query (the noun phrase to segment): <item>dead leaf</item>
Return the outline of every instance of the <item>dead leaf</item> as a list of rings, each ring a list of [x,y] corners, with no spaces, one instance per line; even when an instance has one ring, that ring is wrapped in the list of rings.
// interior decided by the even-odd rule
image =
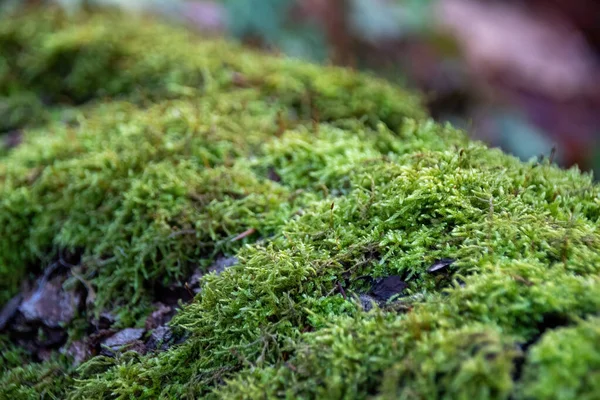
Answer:
[[[376,300],[381,301],[386,301],[395,295],[400,294],[403,290],[407,288],[408,284],[402,280],[400,276],[388,276],[388,277],[376,279],[374,284],[371,290],[371,294]]]
[[[448,267],[453,264],[456,260],[455,259],[447,258],[441,258],[443,259],[436,260],[427,270],[427,272],[433,273],[439,271]]]

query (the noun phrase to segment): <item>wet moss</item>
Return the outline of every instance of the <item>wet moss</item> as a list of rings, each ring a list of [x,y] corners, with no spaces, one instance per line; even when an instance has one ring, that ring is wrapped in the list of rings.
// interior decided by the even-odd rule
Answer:
[[[178,312],[170,326],[181,342],[164,351],[97,356],[75,369],[62,358],[18,367],[19,350],[4,350],[0,393],[78,398],[193,398],[197,397],[250,398],[279,397],[324,398],[536,398],[552,392],[575,398],[593,398],[593,382],[578,378],[595,369],[594,317],[600,309],[599,244],[600,191],[589,176],[574,169],[563,171],[546,162],[524,162],[469,140],[462,132],[427,120],[417,97],[369,76],[250,52],[230,43],[201,40],[176,28],[109,15],[77,16],[75,22],[53,10],[14,18],[0,25],[1,66],[0,93],[11,99],[17,93],[34,93],[49,102],[42,119],[15,120],[24,129],[23,144],[0,155],[0,304],[17,292],[20,283],[66,252],[82,255],[77,272],[93,300],[77,321],[105,310],[118,314],[118,327],[140,326],[163,287],[186,282],[195,268],[206,268],[220,254],[235,256],[239,262],[221,273],[203,276],[200,295]],[[369,278],[397,276],[408,286],[393,302],[366,312],[357,297],[369,290]],[[31,383],[56,372],[61,374],[50,389]],[[441,258],[457,260],[434,274],[428,267]],[[574,365],[569,379],[559,380],[563,361]],[[573,359],[573,353],[584,349],[590,357]]]

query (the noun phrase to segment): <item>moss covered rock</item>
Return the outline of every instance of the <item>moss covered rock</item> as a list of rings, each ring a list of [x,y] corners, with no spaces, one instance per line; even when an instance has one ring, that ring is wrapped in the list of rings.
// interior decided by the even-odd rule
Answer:
[[[21,145],[0,150],[0,304],[5,304],[51,265],[58,265],[66,276],[63,289],[84,291],[87,301],[65,325],[66,336],[41,363],[11,333],[0,336],[0,398],[197,398],[310,398],[593,399],[598,393],[600,284],[600,191],[590,176],[573,169],[564,172],[545,160],[526,163],[467,139],[463,132],[429,121],[417,97],[378,79],[348,71],[254,53],[228,42],[199,40],[188,32],[156,23],[107,14],[66,16],[51,9],[0,21],[0,131],[22,130]],[[96,322],[104,312],[113,316],[112,329],[139,327],[171,288],[186,289],[193,275],[202,276],[198,295],[180,308],[170,325],[176,343],[148,350],[97,354],[75,367],[69,347],[100,331]],[[225,256],[237,262],[219,274],[208,267]]]

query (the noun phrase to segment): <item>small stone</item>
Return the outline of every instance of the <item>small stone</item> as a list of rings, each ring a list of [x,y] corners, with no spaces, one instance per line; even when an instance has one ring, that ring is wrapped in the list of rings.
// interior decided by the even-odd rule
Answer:
[[[201,279],[208,273],[215,272],[213,273],[220,274],[226,269],[238,263],[238,259],[235,257],[229,257],[219,256],[214,262],[207,270],[208,271],[204,272],[197,268],[191,276],[188,281],[189,289],[195,294],[201,293],[201,286],[200,288]]]
[[[116,317],[112,314],[108,312],[103,312],[99,315],[98,324],[98,329],[107,329],[111,327],[116,321]]]
[[[153,330],[149,338],[146,343],[147,349],[151,351],[155,350],[159,350],[164,351],[168,349],[169,343],[173,337],[172,332],[170,328],[165,326],[160,326]]]
[[[92,353],[91,353],[89,344],[83,341],[74,341],[69,347],[66,351],[67,355],[73,358],[73,368],[79,365],[91,357]]]
[[[196,268],[193,273],[189,279],[189,285],[191,288],[195,288],[199,286],[201,278],[205,275],[204,274],[199,268]]]
[[[28,323],[35,322],[40,322],[45,325],[52,328],[58,328],[72,320],[81,302],[81,296],[74,291],[65,291],[62,287],[63,277],[58,277],[47,282],[42,281],[42,284],[33,292],[26,296],[18,309]]]
[[[129,351],[133,351],[142,355],[146,354],[147,350],[147,348],[143,341],[139,340],[137,340],[127,345],[125,349],[124,347],[123,350]]]
[[[101,343],[105,346],[115,350],[119,349],[119,348],[132,343],[140,339],[145,331],[143,328],[127,328],[120,331],[106,339]]]
[[[215,260],[215,262],[208,268],[208,272],[214,272],[218,274],[222,273],[225,269],[230,267],[238,263],[238,259],[235,257],[220,257]]]
[[[146,330],[151,330],[163,325],[169,322],[175,313],[175,310],[171,307],[160,302],[158,307],[155,311],[150,314],[146,320],[145,325]]]
[[[14,297],[4,306],[0,312],[0,331],[2,331],[17,312],[22,300],[22,296],[23,295],[19,294]]]

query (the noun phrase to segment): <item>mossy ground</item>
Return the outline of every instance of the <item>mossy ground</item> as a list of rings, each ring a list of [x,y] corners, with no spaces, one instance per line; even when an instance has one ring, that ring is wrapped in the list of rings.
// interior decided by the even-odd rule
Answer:
[[[227,398],[331,398],[480,399],[597,398],[600,366],[599,188],[588,174],[558,169],[546,161],[526,163],[467,139],[463,132],[428,121],[418,98],[380,80],[348,71],[257,54],[220,41],[202,41],[174,27],[104,15],[69,17],[48,10],[0,22],[0,130],[24,128],[23,143],[0,154],[0,305],[17,293],[20,282],[38,275],[44,266],[66,251],[81,255],[77,275],[93,289],[94,302],[75,319],[80,323],[102,311],[116,312],[118,327],[140,326],[157,295],[156,286],[183,283],[197,266],[206,268],[217,255],[237,256],[239,263],[222,273],[204,276],[201,293],[178,313],[170,325],[185,341],[164,351],[142,356],[133,352],[94,358],[74,369],[65,355],[55,354],[50,361],[26,364],[27,354],[2,337],[0,397],[15,398],[192,398],[201,396]],[[362,276],[381,277],[399,275],[409,285],[396,302],[367,313],[355,297],[369,288]],[[428,273],[427,268],[440,257],[457,261],[440,273]],[[83,334],[76,324],[70,328],[70,341]],[[240,232],[253,232],[237,241]]]

